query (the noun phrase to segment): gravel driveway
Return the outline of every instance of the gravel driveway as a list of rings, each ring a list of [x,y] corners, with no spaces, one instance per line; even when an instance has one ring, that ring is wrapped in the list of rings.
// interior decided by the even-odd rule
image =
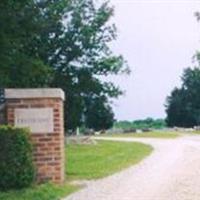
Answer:
[[[147,158],[138,164],[122,171],[118,173],[102,179],[88,182],[85,188],[69,196],[64,200],[200,200],[200,136],[185,136],[177,139],[159,139],[135,138],[137,139],[129,138],[100,138],[102,139],[109,140],[109,139],[128,142],[137,141],[152,145],[154,148],[154,152]]]

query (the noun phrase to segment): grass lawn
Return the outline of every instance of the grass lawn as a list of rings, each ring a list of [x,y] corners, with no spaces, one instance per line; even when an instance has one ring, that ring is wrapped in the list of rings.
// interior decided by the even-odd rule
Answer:
[[[194,134],[199,135],[200,133],[199,129],[198,131],[194,130],[196,131],[188,132],[187,131],[188,136],[190,134]]]
[[[117,142],[99,141],[97,145],[68,145],[66,152],[66,167],[67,165],[66,174],[69,180],[80,179],[95,179],[110,175],[111,174],[129,166],[137,163],[147,156],[152,152],[152,147],[144,144],[132,142]]]
[[[132,133],[116,134],[111,134],[101,135],[103,136],[118,137],[128,137],[143,138],[158,138],[169,139],[176,138],[180,136],[180,134],[176,132],[146,132],[144,133]]]
[[[67,181],[79,179],[94,179],[106,176],[138,162],[152,152],[152,148],[151,146],[138,143],[107,142],[102,141],[102,142],[99,141],[97,145],[68,145],[66,148],[66,162],[67,170],[66,168]],[[51,184],[42,184],[44,185],[33,186],[29,188],[15,191],[15,190],[10,191],[6,192],[0,192],[0,200],[59,200],[64,197],[77,190],[79,187],[66,184],[63,186],[58,186]]]
[[[70,185],[58,186],[51,184],[45,184],[38,186],[34,186],[30,188],[26,189],[19,190],[15,191],[15,190],[7,192],[0,192],[0,200],[58,200],[68,195],[73,192],[77,189],[77,187]]]

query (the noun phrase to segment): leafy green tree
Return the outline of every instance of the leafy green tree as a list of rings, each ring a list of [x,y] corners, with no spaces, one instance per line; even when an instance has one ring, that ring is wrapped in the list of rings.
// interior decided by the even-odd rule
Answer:
[[[52,86],[62,88],[66,91],[67,99],[70,99],[66,103],[66,117],[69,121],[68,126],[72,129],[83,124],[83,116],[88,113],[84,112],[85,108],[87,106],[86,99],[90,97],[90,102],[97,100],[96,96],[101,97],[106,96],[105,99],[117,97],[121,94],[121,91],[110,82],[103,82],[101,78],[102,76],[106,76],[110,74],[114,74],[116,75],[127,71],[127,68],[124,64],[123,56],[117,56],[113,55],[109,48],[108,44],[116,38],[116,30],[114,25],[107,25],[107,23],[113,14],[113,8],[109,7],[108,1],[102,4],[97,6],[93,0],[85,0],[83,1],[72,1],[68,7],[64,6],[65,9],[67,9],[64,15],[64,23],[61,27],[54,29],[57,31],[52,35],[56,36],[52,40],[53,46],[60,44],[60,48],[56,55],[51,55],[49,61],[51,65],[53,65],[56,70]],[[98,112],[95,108],[92,112]],[[75,117],[73,113],[77,113]],[[93,124],[94,128],[97,125]],[[89,118],[86,115],[85,118]],[[60,81],[62,78],[63,82]]]
[[[170,126],[191,127],[195,126],[196,125],[200,125],[200,103],[199,105],[200,99],[200,69],[199,67],[195,67],[193,68],[189,68],[185,69],[182,78],[182,85],[180,89],[177,88],[173,90],[171,94],[167,99],[166,109],[167,115],[167,124]]]
[[[89,97],[92,105],[97,105],[100,98],[105,100],[100,107],[110,114],[110,107],[108,110],[108,99],[117,97],[123,93],[111,82],[104,82],[102,77],[110,75],[116,75],[130,72],[122,56],[117,56],[112,53],[109,47],[109,43],[116,39],[116,30],[115,25],[108,23],[114,11],[107,0],[102,3],[91,0],[75,0],[71,1],[67,0],[40,0],[36,1],[32,0],[25,0],[19,1],[9,0],[7,1],[3,0],[0,4],[0,21],[1,25],[0,36],[0,57],[3,61],[0,65],[0,87],[60,87],[65,91],[67,98],[65,105],[65,114],[67,121],[67,128],[74,129],[86,122],[82,119],[89,119],[86,115],[92,112],[91,109],[96,112],[95,106],[87,108],[87,101]],[[97,122],[90,126],[95,127]],[[90,109],[89,113],[84,111]]]
[[[14,0],[2,0],[0,3],[0,60],[0,87],[39,87],[47,85],[51,71],[49,67],[45,65],[42,59],[35,55],[32,55],[28,49],[33,43],[40,32],[39,32],[42,25],[38,23],[35,16],[38,16],[39,12],[38,8],[36,8],[32,0],[12,1]]]
[[[88,98],[88,102],[86,99],[87,104],[85,114],[86,118],[85,119],[85,123],[88,128],[92,128],[97,131],[102,129],[104,130],[108,129],[112,127],[114,123],[114,114],[111,107],[110,106],[107,101],[104,97],[96,97],[96,99],[91,101],[91,98]]]

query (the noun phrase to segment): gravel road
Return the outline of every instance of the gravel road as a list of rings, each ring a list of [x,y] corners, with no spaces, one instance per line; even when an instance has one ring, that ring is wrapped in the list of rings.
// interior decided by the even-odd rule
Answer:
[[[131,167],[113,175],[99,180],[86,182],[86,187],[64,199],[67,200],[200,200],[200,136],[186,136],[175,139],[167,139],[127,138],[99,138],[106,140],[113,140],[131,142],[136,141],[152,145],[154,148],[154,152],[149,157],[145,159],[137,165]]]

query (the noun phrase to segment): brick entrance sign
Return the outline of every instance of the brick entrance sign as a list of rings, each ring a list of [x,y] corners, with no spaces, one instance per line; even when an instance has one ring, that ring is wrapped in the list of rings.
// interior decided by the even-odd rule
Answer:
[[[56,183],[62,183],[64,180],[64,137],[63,110],[64,92],[60,89],[5,89],[5,121],[9,124],[18,127],[28,127],[31,131],[32,139],[34,146],[34,160],[37,170],[37,182],[41,182],[50,181]]]

